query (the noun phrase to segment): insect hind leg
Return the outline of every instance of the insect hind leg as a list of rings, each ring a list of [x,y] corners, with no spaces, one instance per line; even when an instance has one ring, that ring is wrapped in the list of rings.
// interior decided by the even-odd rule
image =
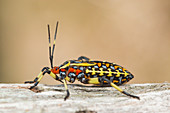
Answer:
[[[135,98],[139,100],[140,100],[140,97],[133,95],[130,94],[126,92],[116,85],[108,80],[107,78],[103,77],[102,78],[103,80],[108,82],[109,84],[110,82],[110,85],[122,93],[133,98]]]

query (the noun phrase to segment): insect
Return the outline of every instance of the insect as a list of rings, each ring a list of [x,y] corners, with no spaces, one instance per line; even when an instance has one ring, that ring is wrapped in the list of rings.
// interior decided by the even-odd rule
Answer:
[[[140,99],[138,96],[132,95],[128,93],[121,89],[118,85],[121,85],[127,82],[133,78],[135,77],[127,70],[121,66],[117,65],[118,64],[103,61],[99,61],[91,60],[88,58],[84,56],[80,56],[77,60],[69,60],[63,63],[62,65],[58,66],[53,66],[53,57],[55,46],[56,37],[57,33],[58,23],[57,21],[56,28],[54,37],[54,41],[52,50],[51,50],[50,31],[50,26],[48,25],[49,45],[49,52],[51,68],[47,67],[44,67],[36,78],[32,81],[27,81],[24,83],[33,83],[35,84],[28,89],[33,89],[34,87],[38,85],[38,84],[46,73],[48,74],[56,80],[57,80],[63,83],[65,87],[67,93],[64,99],[65,100],[69,97],[70,93],[67,86],[67,82],[66,81],[73,83],[77,80],[85,84],[95,84],[102,85],[106,84],[111,86],[113,87],[122,93],[126,95],[140,100]]]

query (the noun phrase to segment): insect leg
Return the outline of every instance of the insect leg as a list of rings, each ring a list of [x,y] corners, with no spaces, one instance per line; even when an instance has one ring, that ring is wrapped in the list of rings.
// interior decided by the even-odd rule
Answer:
[[[26,84],[27,83],[33,83],[37,82],[37,81],[43,73],[44,70],[48,70],[50,68],[48,67],[44,67],[36,78],[32,81],[27,81],[23,82]]]
[[[138,96],[132,95],[124,91],[119,87],[113,83],[111,82],[106,78],[102,77],[103,80],[106,81],[113,87],[122,93],[126,95],[137,99],[140,100],[140,98]]]
[[[28,89],[31,89],[38,85],[39,83],[46,73],[50,74],[51,71],[47,70],[46,70],[39,76],[38,80],[34,83],[35,84]]]
[[[90,59],[84,56],[80,56],[78,59],[78,60],[82,60],[89,61]]]
[[[41,76],[43,72],[40,72],[38,76],[32,81],[27,81],[23,82],[26,84],[27,83],[35,83],[38,79],[39,77],[40,79],[40,75]]]
[[[69,96],[70,95],[67,85],[65,78],[63,81],[64,81],[64,85],[67,93],[64,99],[65,101]]]

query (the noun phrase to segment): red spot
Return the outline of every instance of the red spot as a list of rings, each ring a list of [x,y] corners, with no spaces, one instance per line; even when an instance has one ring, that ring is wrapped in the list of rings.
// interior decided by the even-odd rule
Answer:
[[[68,73],[73,72],[75,72],[75,69],[74,68],[70,68],[68,71]]]
[[[63,67],[63,69],[60,70],[64,72],[66,71]]]
[[[77,75],[81,72],[83,72],[81,70],[77,69],[76,71],[76,75]]]

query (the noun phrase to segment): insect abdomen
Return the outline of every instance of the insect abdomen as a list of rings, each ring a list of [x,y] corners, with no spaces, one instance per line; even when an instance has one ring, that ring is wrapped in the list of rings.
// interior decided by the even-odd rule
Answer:
[[[100,81],[100,78],[104,76],[105,77],[107,78],[112,82],[118,85],[120,85],[127,82],[134,77],[133,76],[129,71],[128,71],[124,68],[116,64],[107,62],[97,61],[91,61],[96,63],[96,65],[95,66],[91,66],[87,67],[86,71],[85,71],[87,76],[90,76],[90,78],[94,78],[98,77],[99,78],[99,82],[103,84],[107,83],[106,84],[108,83],[104,81]]]

